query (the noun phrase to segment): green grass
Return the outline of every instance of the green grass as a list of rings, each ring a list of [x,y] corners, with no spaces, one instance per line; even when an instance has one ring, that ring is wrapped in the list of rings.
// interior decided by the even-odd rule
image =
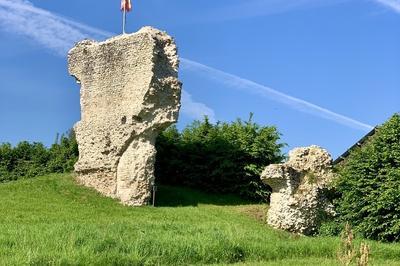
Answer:
[[[262,216],[266,209],[260,205],[251,205],[233,196],[220,197],[182,188],[160,187],[157,196],[157,208],[150,207],[132,208],[122,206],[114,200],[103,197],[92,190],[76,185],[71,175],[50,175],[33,179],[0,184],[0,265],[171,265],[210,264],[225,265],[235,263],[239,265],[336,265],[336,250],[340,241],[336,238],[318,238],[300,237],[272,229],[252,216]],[[395,261],[400,261],[400,245],[381,244],[376,242],[370,242],[374,265],[400,265]]]

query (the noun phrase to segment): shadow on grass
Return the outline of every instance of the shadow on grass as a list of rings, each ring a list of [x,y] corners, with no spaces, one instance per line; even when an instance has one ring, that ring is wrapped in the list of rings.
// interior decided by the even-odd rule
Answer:
[[[163,185],[158,187],[156,194],[156,207],[167,207],[190,206],[197,206],[200,204],[205,204],[223,206],[232,206],[253,204],[254,202],[242,199],[238,196],[227,194],[211,194],[188,188],[184,187],[177,187],[167,186]]]

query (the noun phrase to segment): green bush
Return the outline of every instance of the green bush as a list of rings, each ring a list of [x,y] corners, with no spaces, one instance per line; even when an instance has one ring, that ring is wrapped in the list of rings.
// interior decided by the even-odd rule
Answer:
[[[52,145],[49,151],[50,160],[48,161],[47,166],[49,173],[64,173],[73,171],[75,164],[79,156],[78,145],[75,136],[74,131],[70,130],[66,136],[62,135],[59,141]]]
[[[268,198],[271,189],[260,181],[260,175],[263,168],[269,164],[281,162],[284,158],[281,151],[284,144],[279,143],[280,135],[275,127],[262,127],[252,121],[252,114],[247,122],[238,119],[236,122],[211,124],[207,117],[202,121],[195,121],[181,132],[174,127],[170,127],[159,136],[157,143],[156,177],[158,181],[164,184],[189,186],[212,192],[237,194],[245,198],[256,200],[264,200]]]
[[[370,239],[385,241],[400,241],[400,114],[395,114],[389,121],[377,129],[376,133],[367,142],[364,146],[353,151],[344,163],[338,169],[339,177],[335,185],[337,191],[340,195],[336,202],[339,220],[342,222],[348,221],[357,232]]]
[[[33,177],[50,173],[56,173],[68,172],[73,169],[73,165],[76,161],[78,157],[78,150],[77,145],[73,131],[71,131],[66,135],[61,136],[60,141],[57,140],[55,144],[52,145],[50,149],[46,148],[42,143],[30,143],[25,141],[21,142],[14,147],[7,143],[0,144],[0,182],[4,182],[25,178]]]
[[[339,236],[342,231],[344,227],[344,224],[341,223],[332,219],[331,219],[323,222],[318,229],[318,235],[321,236]]]

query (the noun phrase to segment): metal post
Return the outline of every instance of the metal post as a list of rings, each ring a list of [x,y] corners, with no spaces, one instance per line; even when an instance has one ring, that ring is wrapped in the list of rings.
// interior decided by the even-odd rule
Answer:
[[[155,203],[156,195],[157,187],[154,180],[153,182],[152,180],[151,184],[152,194],[152,206],[155,207]]]
[[[123,13],[123,34],[127,33],[125,32],[126,22],[126,12],[127,14],[126,9],[124,6]]]
[[[153,193],[152,206],[155,207],[155,200],[156,192],[156,188],[157,187],[153,186]]]

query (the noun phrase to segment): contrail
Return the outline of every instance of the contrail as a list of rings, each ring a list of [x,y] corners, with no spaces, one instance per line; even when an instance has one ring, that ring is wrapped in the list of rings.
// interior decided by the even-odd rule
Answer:
[[[0,0],[0,23],[8,28],[12,32],[22,34],[35,40],[44,46],[54,51],[61,56],[66,56],[67,51],[73,46],[75,42],[87,37],[96,38],[106,38],[115,34],[95,28],[86,25],[33,6],[32,3],[26,0]],[[194,72],[233,88],[257,95],[282,103],[296,110],[329,120],[353,128],[364,130],[371,130],[373,127],[369,125],[329,110],[309,102],[283,93],[252,81],[242,78],[188,59],[181,58],[183,68]],[[192,101],[190,94],[184,94],[183,100],[186,102],[188,115],[198,117],[200,113],[212,116],[214,120],[215,114],[213,110],[204,104]],[[396,0],[376,0],[379,1],[398,1]]]
[[[283,93],[268,87],[246,79],[225,72],[202,64],[188,59],[182,58],[181,60],[183,68],[201,74],[206,77],[219,82],[227,86],[267,98],[286,105],[293,109],[332,121],[353,128],[363,130],[373,130],[372,126],[343,115],[337,113],[317,105],[295,97]]]

